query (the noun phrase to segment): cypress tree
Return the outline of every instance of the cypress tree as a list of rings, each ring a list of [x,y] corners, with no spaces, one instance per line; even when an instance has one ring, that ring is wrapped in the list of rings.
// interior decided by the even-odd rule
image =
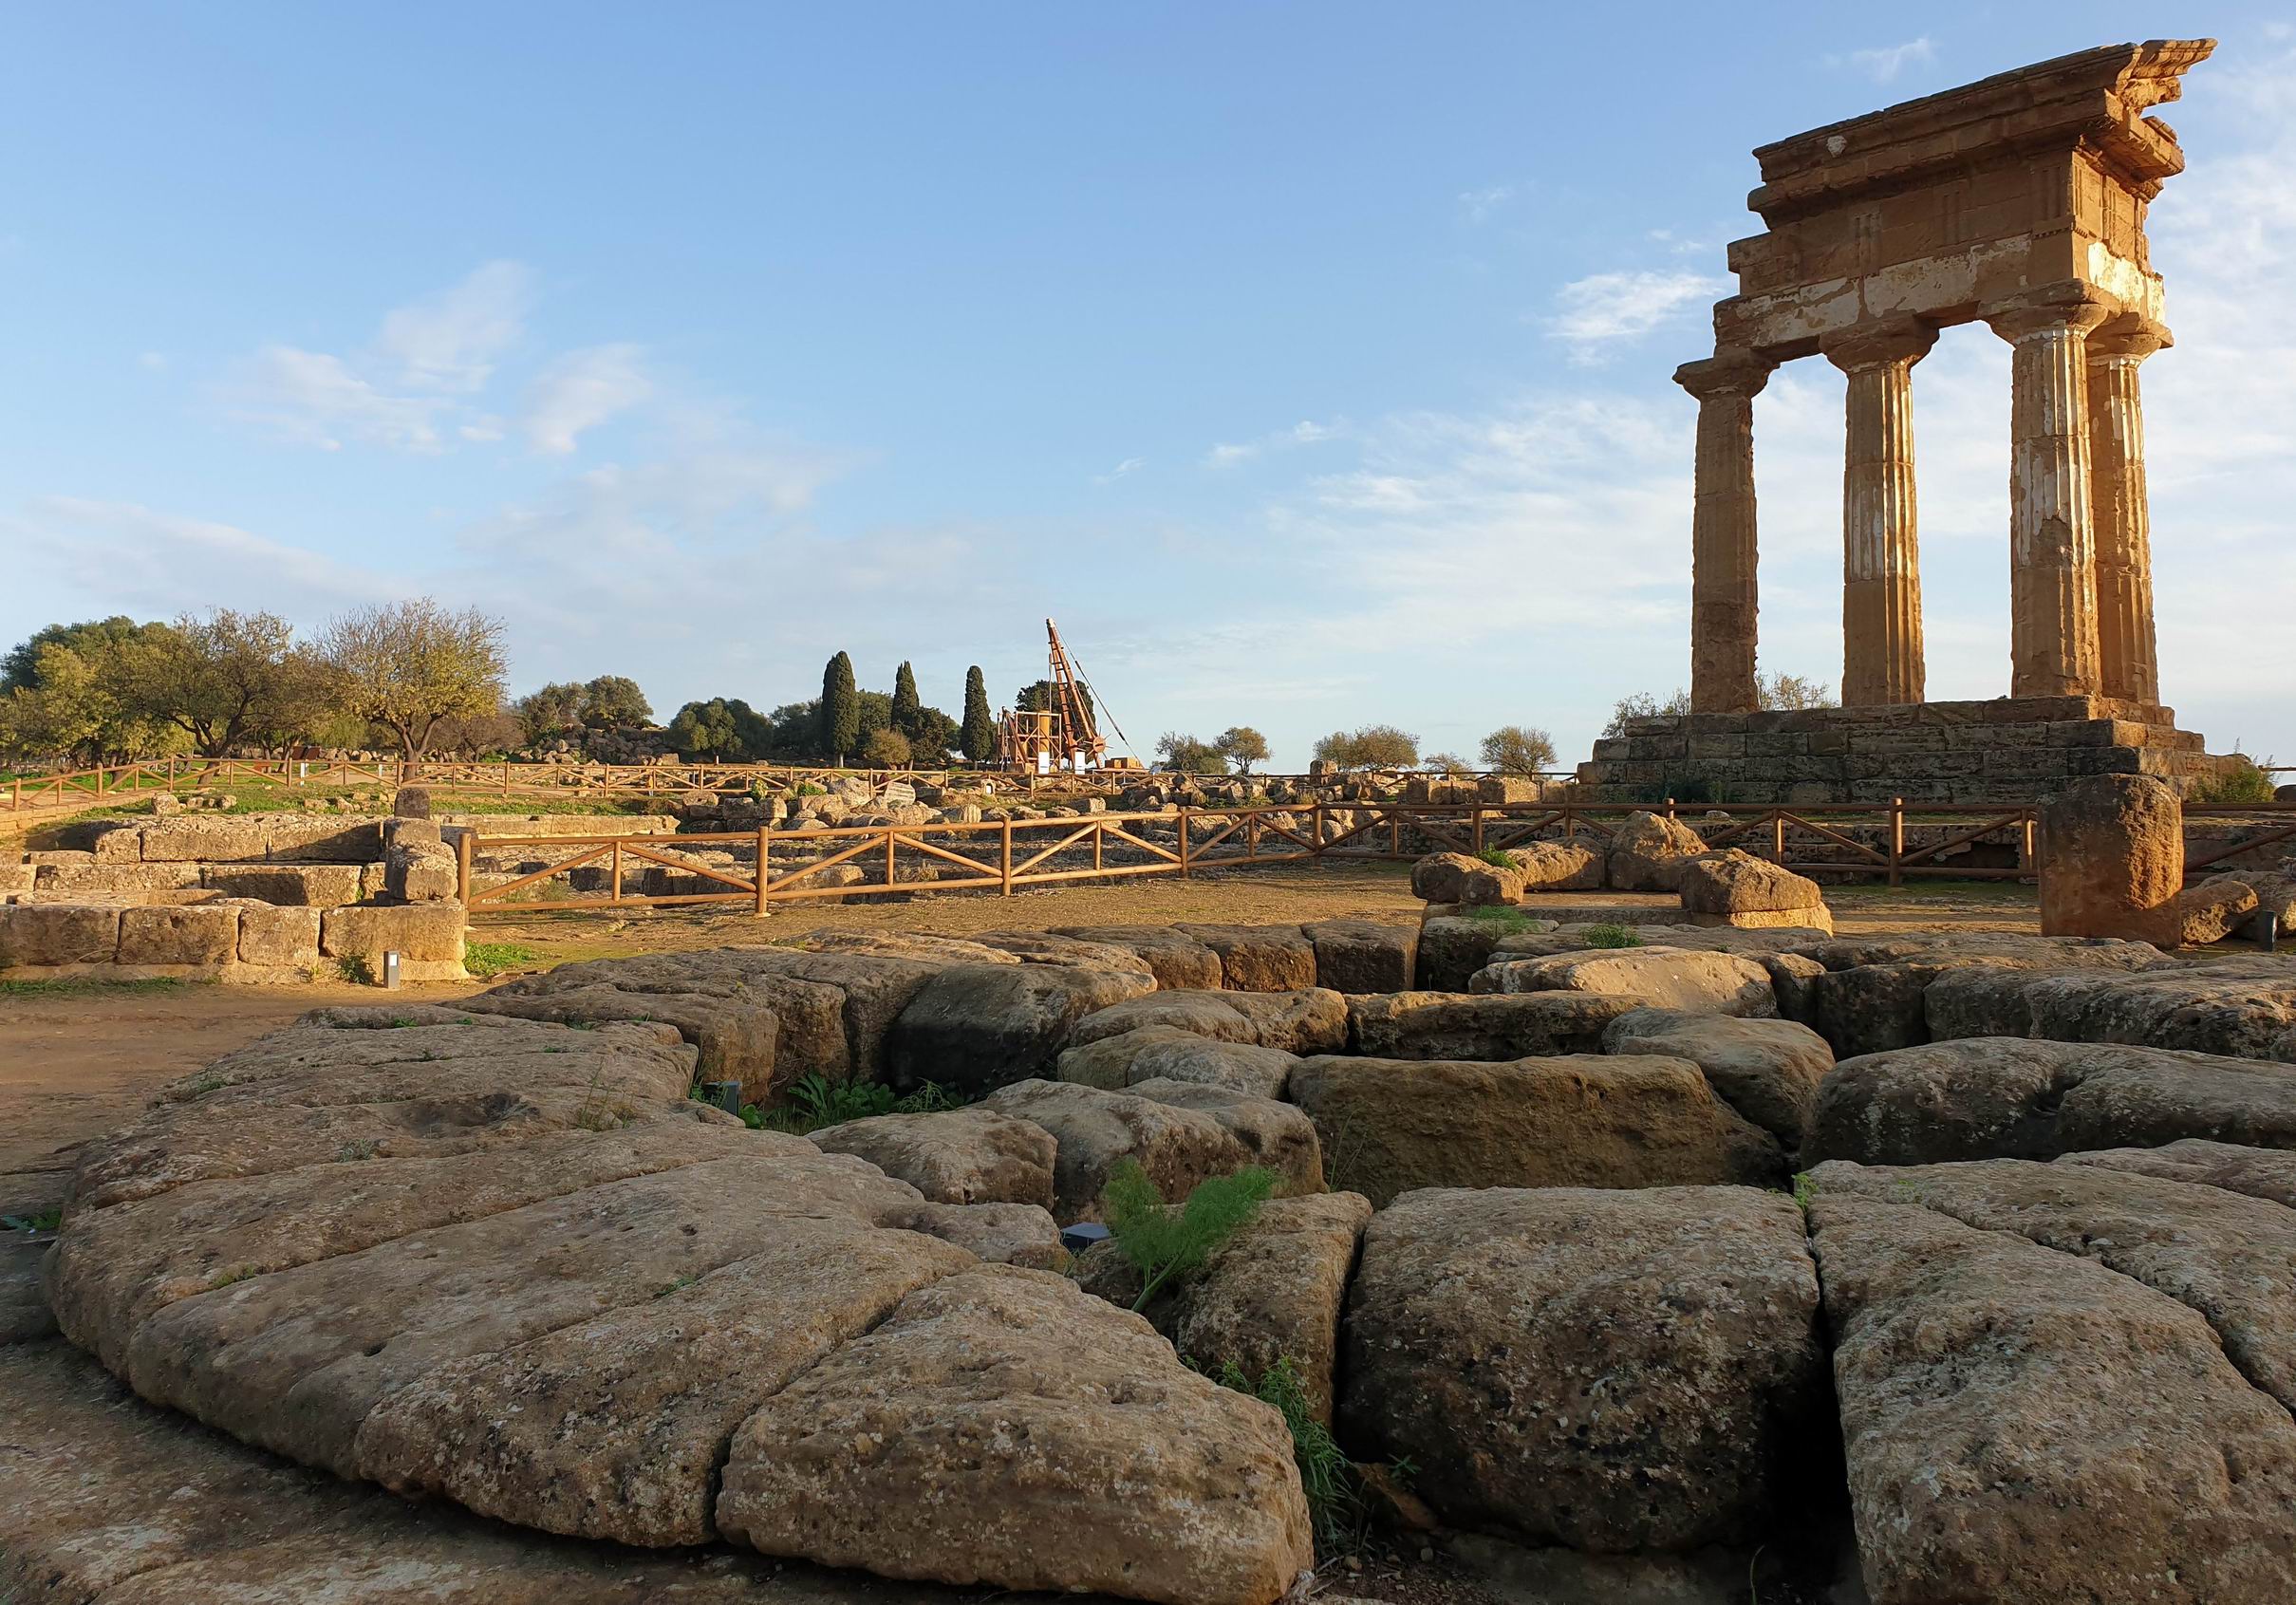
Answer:
[[[995,740],[994,728],[981,669],[977,664],[968,670],[964,699],[964,709],[960,740],[961,749],[966,758],[975,762],[983,761],[993,754]]]
[[[914,737],[918,733],[921,723],[921,704],[912,665],[905,660],[898,668],[890,700],[890,725],[905,737]]]
[[[849,655],[841,650],[826,665],[820,704],[821,737],[824,749],[840,763],[854,750],[859,736],[860,705],[853,668]]]

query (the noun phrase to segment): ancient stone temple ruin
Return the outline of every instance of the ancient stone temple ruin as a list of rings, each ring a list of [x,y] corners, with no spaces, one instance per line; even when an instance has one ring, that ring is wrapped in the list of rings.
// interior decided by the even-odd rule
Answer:
[[[2185,162],[2173,130],[2147,112],[2179,95],[2181,75],[2213,49],[2206,40],[2100,47],[1802,134],[1756,150],[1763,181],[1748,199],[1767,228],[1728,247],[1740,291],[1714,308],[1715,351],[1674,374],[1696,401],[1690,716],[1645,720],[1597,746],[1580,779],[1624,796],[1668,786],[1734,801],[2020,798],[2090,773],[2147,773],[2183,780],[2218,767],[2159,701],[2138,367],[2171,341],[2143,228],[2149,202]],[[2012,463],[2007,512],[2012,655],[2006,698],[1987,702],[1927,700],[1914,473],[1913,371],[1943,327],[1980,321],[2012,345]],[[1841,709],[1765,714],[1757,705],[1758,554],[1752,401],[1781,363],[1819,355],[1845,375]]]

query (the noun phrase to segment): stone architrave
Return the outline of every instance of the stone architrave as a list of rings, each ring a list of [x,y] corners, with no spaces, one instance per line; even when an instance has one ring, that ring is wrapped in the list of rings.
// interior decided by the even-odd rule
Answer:
[[[2182,804],[2175,792],[2162,781],[2141,775],[2101,775],[2075,782],[2043,807],[2040,817],[2040,907],[2042,935],[2116,938],[2148,942],[2171,951],[2180,945],[2184,932],[2179,903],[2184,868]]]
[[[2160,703],[2154,615],[2149,515],[2138,364],[2172,341],[2165,327],[2133,312],[2112,320],[2089,336],[2086,345],[2092,495],[2096,547],[2096,585],[2101,692],[2109,698],[2150,705]]]
[[[1984,315],[1990,327],[2012,343],[2011,520],[2012,697],[2092,696],[2100,690],[2096,544],[2092,499],[2086,337],[2115,311],[2108,300],[2079,281],[2064,281],[1995,304]]]
[[[1845,655],[1840,699],[1845,706],[1922,702],[1925,676],[1917,536],[1911,371],[1936,341],[1937,330],[1911,318],[1892,318],[1829,335],[1820,343],[1824,356],[1847,375],[1842,615]]]
[[[1724,349],[1711,358],[1680,365],[1674,380],[1697,399],[1693,530],[1691,711],[1701,713],[1748,713],[1756,707],[1755,666],[1758,607],[1756,507],[1752,447],[1752,401],[1766,383],[1772,364],[1745,351]]]

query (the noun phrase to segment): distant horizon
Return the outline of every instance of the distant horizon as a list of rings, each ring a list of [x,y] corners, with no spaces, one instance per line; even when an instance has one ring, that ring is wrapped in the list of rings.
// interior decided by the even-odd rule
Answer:
[[[0,249],[11,426],[0,439],[0,648],[51,624],[234,608],[277,611],[307,634],[356,605],[423,593],[504,619],[513,698],[550,681],[628,675],[665,725],[686,700],[804,701],[838,649],[877,691],[909,660],[924,700],[955,715],[976,663],[998,707],[1042,674],[1048,614],[1144,763],[1161,734],[1259,728],[1287,774],[1328,731],[1389,722],[1468,761],[1497,726],[1543,727],[1571,769],[1622,698],[1688,685],[1691,422],[1672,367],[1706,353],[1760,144],[2093,45],[2192,32],[2221,41],[2168,108],[2189,163],[2153,203],[2149,231],[2175,343],[2143,368],[2164,700],[2214,750],[2295,765],[2296,498],[2296,31],[2267,8],[2233,5],[2183,30],[2155,8],[2105,4],[2073,21],[1947,3],[1911,30],[1808,5],[1665,9],[1630,52],[1599,20],[1476,3],[1410,17],[1368,4],[1073,13],[692,9],[674,23],[606,7],[338,13],[263,4],[207,13],[146,5],[20,16],[1,124],[21,160]],[[2008,692],[2007,346],[1983,327],[1949,329],[1913,377],[1931,697],[1988,700]],[[1764,668],[1839,685],[1841,376],[1816,358],[1782,368],[1756,403]]]

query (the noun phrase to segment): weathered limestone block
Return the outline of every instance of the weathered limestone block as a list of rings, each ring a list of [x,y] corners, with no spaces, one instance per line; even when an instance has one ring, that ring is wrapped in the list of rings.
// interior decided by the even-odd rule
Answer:
[[[140,856],[144,862],[197,862],[261,861],[269,855],[272,821],[265,816],[198,815],[195,813],[147,825],[140,830]]]
[[[811,1132],[811,1141],[824,1151],[852,1154],[917,1188],[928,1202],[950,1204],[999,1203],[1051,1206],[1054,1198],[1053,1182],[1056,1145],[1052,1133],[1034,1123],[972,1107],[940,1113],[874,1116]]]
[[[1832,1157],[1883,1165],[1999,1158],[2050,1158],[2060,1154],[2197,1138],[2268,1148],[2296,1148],[2296,1065],[2107,1043],[2072,1043],[2009,1038],[1967,1038],[1842,1060],[1821,1086],[1801,1155],[1806,1164]]]
[[[2107,1605],[2163,1600],[2263,1605],[2295,1589],[2296,1423],[2235,1370],[2203,1317],[2131,1278],[2003,1232],[1977,1229],[1913,1204],[1876,1202],[1820,1182],[1809,1214],[1834,1353],[1834,1373],[1863,1581],[1876,1605],[1918,1605],[1951,1598],[2039,1605],[2083,1597]]]
[[[1602,1048],[1612,1054],[1650,1054],[1696,1063],[1717,1093],[1741,1115],[1770,1132],[1789,1153],[1800,1147],[1824,1077],[1834,1069],[1835,1056],[1823,1038],[1807,1027],[1782,1019],[1739,1019],[1654,1008],[1623,1015],[1606,1029]]]
[[[1264,926],[1181,924],[1173,928],[1211,948],[1222,960],[1223,988],[1240,992],[1292,992],[1316,986],[1316,949],[1297,926]]]
[[[1040,1205],[1015,1203],[929,1204],[921,1204],[905,1227],[954,1244],[988,1262],[1053,1271],[1064,1271],[1072,1261],[1060,1230],[1048,1209]]]
[[[1401,1059],[1511,1060],[1525,1056],[1598,1052],[1603,1033],[1613,1020],[1646,1002],[1639,997],[1556,991],[1515,995],[1466,995],[1423,992],[1399,993],[1349,999],[1349,1035],[1357,1051],[1369,1055]]]
[[[1171,1025],[1149,1025],[1064,1049],[1058,1061],[1055,1079],[1121,1092],[1138,1082],[1159,1079],[1200,1082],[1227,1087],[1263,1098],[1281,1098],[1297,1056],[1280,1050],[1211,1038]]]
[[[1468,989],[1469,977],[1484,966],[1493,951],[1508,934],[1508,927],[1494,921],[1468,917],[1436,916],[1422,922],[1415,965],[1415,986],[1423,991],[1463,993]]]
[[[318,908],[240,905],[237,960],[248,965],[308,967],[319,963],[322,911]]]
[[[1633,1187],[1706,1184],[1777,1185],[1785,1175],[1777,1141],[1719,1101],[1696,1064],[1656,1056],[1579,1054],[1501,1063],[1319,1056],[1305,1060],[1292,1077],[1291,1095],[1316,1126],[1335,1188],[1362,1192],[1381,1207],[1402,1193],[1424,1187],[1554,1186]]]
[[[1098,942],[1053,933],[1024,931],[982,933],[973,940],[993,952],[1007,952],[1024,963],[1103,970],[1130,975],[1157,984],[1154,968],[1129,945]]]
[[[122,909],[117,906],[66,904],[17,904],[0,907],[0,970],[15,967],[113,963],[119,943]]]
[[[1329,989],[1312,988],[1289,993],[1160,992],[1106,1008],[1077,1022],[1070,1041],[1083,1045],[1148,1026],[1168,1026],[1218,1040],[1274,1048],[1288,1054],[1332,1052],[1345,1046],[1349,1030],[1349,999]]]
[[[1315,950],[1317,987],[1345,994],[1375,993],[1407,990],[1412,987],[1419,933],[1414,925],[1392,925],[1362,921],[1326,921],[1300,927]]]
[[[1062,927],[1055,933],[1083,941],[1128,948],[1148,963],[1161,990],[1220,990],[1223,974],[1219,955],[1190,936],[1168,926]]]
[[[1462,853],[1447,851],[1428,855],[1414,863],[1411,879],[1412,894],[1430,904],[1470,906],[1513,905],[1521,901],[1527,881],[1522,871],[1510,864],[1496,864]]]
[[[1271,1605],[1314,1560],[1307,1511],[1282,1419],[1272,1409],[1187,1370],[1150,1324],[1045,1273],[994,1265],[950,1277],[909,1297],[881,1327],[839,1349],[769,1400],[736,1431],[715,1514],[720,1530],[737,1543],[904,1577],[994,1583],[1014,1590],[1106,1591],[1173,1605]]]
[[[2260,905],[2257,891],[2245,876],[2227,874],[2212,876],[2184,888],[2177,897],[2176,909],[2183,945],[2205,945],[2222,941],[2243,925]]]
[[[1797,916],[1796,924],[1815,924],[1808,912],[1824,907],[1821,891],[1814,881],[1733,848],[1723,852],[1703,854],[1685,860],[1680,867],[1679,892],[1685,911],[1713,915],[1786,914]]]
[[[234,905],[210,905],[129,907],[121,911],[119,943],[114,961],[123,965],[186,966],[215,967],[233,961],[239,945],[241,910]]]
[[[1054,1185],[1055,1217],[1065,1222],[1100,1219],[1101,1195],[1111,1172],[1127,1160],[1136,1162],[1167,1199],[1179,1200],[1208,1176],[1230,1174],[1260,1160],[1217,1114],[1129,1092],[1109,1092],[1076,1084],[1028,1080],[998,1090],[977,1108],[1043,1127],[1057,1142]],[[1297,1190],[1315,1190],[1321,1183],[1295,1175]]]
[[[700,1079],[738,1081],[741,1102],[770,1109],[798,1073],[783,1065],[779,1052],[781,1018],[775,1009],[749,997],[625,989],[604,984],[560,985],[525,991],[503,988],[467,999],[463,1006],[476,1013],[504,1015],[525,1019],[581,1025],[616,1021],[659,1022],[672,1027],[698,1051],[696,1073]]]
[[[364,894],[361,865],[303,865],[231,864],[202,866],[202,884],[225,895],[253,899],[279,905],[330,907],[359,902]]]
[[[1593,848],[1579,843],[1535,842],[1508,849],[1508,855],[1522,873],[1524,893],[1600,889],[1606,877],[1606,855]]]
[[[461,979],[466,914],[460,903],[434,902],[401,905],[346,905],[323,911],[320,947],[325,958],[361,960],[379,977],[385,950],[397,950],[401,956],[401,975],[405,980]]]
[[[2288,1033],[2296,1027],[2296,976],[2285,959],[2257,955],[2165,964],[2129,973],[2095,965],[2054,972],[1976,967],[1947,972],[1929,984],[1926,1005],[1932,1035],[1941,1038],[1988,1035],[2030,1036],[2067,1041],[2115,1042],[2188,1050],[2232,1057],[2291,1059]]]
[[[98,894],[133,894],[142,892],[184,890],[201,885],[200,867],[181,864],[100,864],[25,867],[35,868],[34,886],[43,892]]]
[[[2156,1147],[2093,1150],[2061,1156],[2054,1164],[2095,1166],[2215,1187],[2296,1208],[2296,1152],[2188,1138]]]
[[[1151,1079],[1134,1083],[1127,1091],[1129,1094],[1207,1115],[1224,1129],[1249,1157],[1249,1163],[1275,1172],[1280,1191],[1292,1195],[1323,1191],[1323,1165],[1318,1136],[1311,1120],[1293,1105],[1208,1082]]]
[[[452,900],[458,894],[457,867],[454,853],[440,844],[402,841],[386,849],[384,891],[388,896],[407,902]]]
[[[2183,880],[2184,851],[2181,803],[2175,792],[2163,782],[2145,775],[2100,775],[2067,786],[2045,803],[2041,813],[2041,928],[2044,935],[2125,938],[2175,948],[2184,935],[2177,902]]]
[[[1753,960],[1730,954],[1646,946],[1628,949],[1593,950],[1498,963],[1476,978],[1495,977],[1500,993],[1564,992],[1632,998],[1653,1007],[1703,1014],[1774,1018],[1778,1011],[1767,970]]]
[[[1372,1218],[1350,1302],[1340,1417],[1344,1434],[1368,1458],[1409,1457],[1415,1492],[1453,1525],[1503,1528],[1528,1541],[1594,1551],[1672,1550],[1752,1540],[1795,1504],[1799,1473],[1831,1435],[1826,1356],[1817,1327],[1818,1281],[1792,1200],[1737,1187],[1661,1187],[1629,1193],[1566,1188],[1414,1191]]]
[[[1673,818],[1637,811],[1612,836],[1608,850],[1608,881],[1612,889],[1634,891],[1677,891],[1683,861],[1707,851],[1704,841],[1688,826]]]
[[[1153,995],[1154,981],[1148,974],[1034,964],[957,964],[942,970],[918,991],[894,1021],[886,1037],[887,1080],[900,1089],[914,1089],[930,1081],[971,1093],[1038,1076],[1051,1070],[1077,1020],[1129,999]]]
[[[0,898],[33,891],[37,882],[38,867],[29,863],[0,864]]]

